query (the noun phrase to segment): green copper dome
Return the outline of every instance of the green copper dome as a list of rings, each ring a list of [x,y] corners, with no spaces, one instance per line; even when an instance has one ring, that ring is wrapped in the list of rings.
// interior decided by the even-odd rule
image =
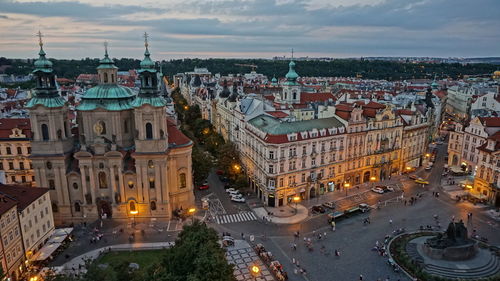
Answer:
[[[117,111],[131,109],[132,107],[131,103],[135,96],[134,92],[130,88],[114,84],[101,84],[86,91],[86,92],[82,98],[81,102],[76,109],[82,111],[87,111],[94,110],[100,108],[107,110],[113,111]]]
[[[297,83],[296,81],[299,76],[296,72],[294,68],[295,68],[295,64],[294,61],[290,61],[289,66],[289,70],[285,77],[286,77],[287,81],[286,80],[285,85],[297,85]]]
[[[138,71],[140,72],[145,71],[156,72],[155,65],[155,63],[151,60],[150,55],[150,54],[147,47],[146,46],[146,50],[144,54],[145,55],[144,59],[140,62],[140,67],[142,68]]]
[[[35,72],[39,71],[46,72],[52,72],[52,67],[53,65],[51,61],[46,58],[46,55],[43,49],[42,45],[40,45],[39,58],[34,63],[35,69],[32,71]]]
[[[107,44],[105,44],[105,54],[104,58],[100,60],[100,65],[96,68],[99,69],[104,69],[117,68],[114,64],[113,60],[109,58],[107,47]]]

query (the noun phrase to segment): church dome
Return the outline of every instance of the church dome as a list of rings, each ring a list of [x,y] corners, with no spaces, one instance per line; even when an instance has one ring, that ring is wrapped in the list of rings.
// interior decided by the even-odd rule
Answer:
[[[35,70],[33,71],[39,71],[50,72],[53,70],[51,69],[53,65],[51,61],[46,58],[46,55],[42,47],[42,45],[40,48],[39,57],[34,63]]]
[[[93,110],[99,108],[101,108],[112,111],[116,111],[130,109],[132,108],[131,102],[135,98],[135,94],[130,88],[114,84],[101,84],[87,90],[85,94],[83,95],[81,103],[77,106],[77,110],[86,111]]]
[[[493,75],[493,76],[500,77],[500,70],[498,70],[494,72]]]

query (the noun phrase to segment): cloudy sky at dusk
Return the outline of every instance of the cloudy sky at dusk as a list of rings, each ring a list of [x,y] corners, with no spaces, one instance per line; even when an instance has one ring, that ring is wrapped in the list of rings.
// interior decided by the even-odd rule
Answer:
[[[194,57],[268,57],[289,55],[289,49],[294,48],[297,56],[357,57],[362,56],[427,56],[456,57],[500,56],[500,0],[262,0],[82,0],[78,1],[60,0],[0,0],[0,56],[23,58],[32,57],[38,52],[35,34],[39,29],[44,33],[45,49],[49,57],[64,58],[101,57],[103,52],[103,41],[109,42],[111,56],[141,58],[143,50],[142,34],[146,31],[150,34],[150,49],[155,59]]]

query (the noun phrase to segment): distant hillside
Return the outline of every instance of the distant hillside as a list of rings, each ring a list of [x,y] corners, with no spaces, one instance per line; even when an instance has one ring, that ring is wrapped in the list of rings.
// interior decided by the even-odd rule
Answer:
[[[458,78],[464,75],[490,75],[500,67],[494,64],[480,63],[461,64],[457,63],[443,63],[439,64],[421,63],[408,63],[388,61],[373,61],[354,59],[340,59],[331,61],[297,61],[296,70],[300,76],[335,76],[352,77],[357,75],[369,79],[382,79],[393,80],[419,78],[445,77]],[[180,60],[162,61],[162,65],[164,74],[171,76],[177,73],[191,71],[196,67],[205,67],[213,73],[229,74],[247,73],[252,70],[248,67],[242,67],[234,64],[254,64],[258,66],[257,72],[269,76],[283,77],[288,72],[288,61],[282,60],[248,59],[178,59]],[[100,60],[87,58],[80,60],[59,60],[51,59],[54,64],[54,70],[58,76],[74,79],[81,73],[95,73]],[[28,74],[33,68],[33,59],[24,60],[0,58],[0,69],[4,69],[5,74]],[[114,60],[116,65],[122,71],[138,68],[141,60],[123,58]],[[490,62],[492,58],[480,58]]]

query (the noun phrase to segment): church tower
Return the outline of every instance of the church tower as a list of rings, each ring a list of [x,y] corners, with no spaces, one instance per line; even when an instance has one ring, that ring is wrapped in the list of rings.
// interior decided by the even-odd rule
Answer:
[[[158,89],[159,79],[155,64],[150,57],[147,32],[144,34],[145,44],[145,48],[144,59],[141,61],[139,73],[141,85],[138,95],[133,102],[136,131],[135,140],[135,151],[133,155],[135,162],[137,177],[137,182],[141,184],[138,195],[135,199],[135,206],[139,213],[164,216],[170,215],[171,210],[169,202],[168,175],[167,171],[168,167],[168,143],[166,101],[160,94]]]
[[[43,49],[42,34],[38,32],[40,46],[39,57],[34,63],[35,68],[32,73],[36,82],[32,97],[28,102],[26,106],[29,111],[33,135],[31,155],[36,182],[38,187],[46,187],[50,189],[53,210],[55,219],[59,216],[69,213],[70,204],[69,197],[67,190],[66,171],[69,161],[70,155],[73,149],[73,140],[68,119],[68,107],[66,102],[59,94],[56,85],[56,78],[52,68],[52,62],[47,59]]]
[[[295,104],[300,103],[300,95],[301,85],[297,81],[299,76],[295,70],[295,63],[292,59],[289,64],[289,70],[285,77],[286,77],[286,81],[283,84],[281,96],[279,101],[280,103]]]

